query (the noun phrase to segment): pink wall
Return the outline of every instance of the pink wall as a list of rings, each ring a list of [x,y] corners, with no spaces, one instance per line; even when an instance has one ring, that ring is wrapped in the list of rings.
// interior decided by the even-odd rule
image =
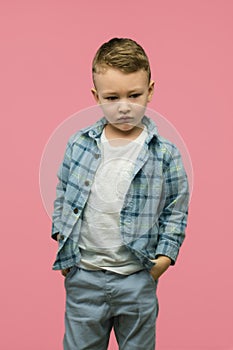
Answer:
[[[40,162],[45,145],[56,127],[72,114],[94,104],[90,91],[91,85],[90,65],[94,53],[101,43],[115,36],[133,38],[143,45],[150,58],[153,76],[157,83],[154,99],[150,106],[171,121],[182,136],[188,148],[194,166],[194,190],[191,204],[187,237],[176,266],[171,268],[161,280],[159,288],[160,312],[158,323],[158,350],[233,350],[233,302],[232,259],[233,233],[231,221],[232,211],[232,117],[233,50],[232,45],[233,21],[233,2],[229,0],[147,0],[142,2],[132,1],[77,1],[46,0],[36,1],[23,0],[19,1],[10,0],[0,2],[1,63],[0,68],[0,111],[2,123],[1,148],[1,275],[2,279],[0,305],[1,328],[0,349],[7,350],[62,350],[64,300],[63,277],[50,269],[54,259],[56,246],[50,239],[50,221],[41,201],[39,182]],[[113,338],[109,350],[117,349]]]

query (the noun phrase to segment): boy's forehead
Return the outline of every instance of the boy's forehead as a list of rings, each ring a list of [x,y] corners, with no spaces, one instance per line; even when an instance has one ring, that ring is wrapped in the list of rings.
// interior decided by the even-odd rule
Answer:
[[[122,86],[128,88],[132,87],[132,89],[139,88],[145,85],[148,85],[148,78],[147,73],[146,71],[142,69],[137,71],[128,73],[129,72],[123,72],[119,69],[114,68],[110,67],[104,67],[104,69],[102,69],[97,72],[93,73],[93,79],[95,84],[97,84],[106,89],[114,90],[115,85]]]

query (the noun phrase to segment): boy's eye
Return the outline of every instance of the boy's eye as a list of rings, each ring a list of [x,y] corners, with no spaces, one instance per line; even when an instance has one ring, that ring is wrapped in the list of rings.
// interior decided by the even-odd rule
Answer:
[[[136,93],[129,96],[131,98],[137,98],[142,94]]]
[[[106,100],[111,101],[115,100],[119,97],[115,96],[109,96],[105,98]]]

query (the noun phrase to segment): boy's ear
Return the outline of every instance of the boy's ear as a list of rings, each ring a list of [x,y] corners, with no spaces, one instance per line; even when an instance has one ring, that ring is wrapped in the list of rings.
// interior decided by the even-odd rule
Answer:
[[[148,102],[150,102],[153,96],[155,83],[154,81],[150,81],[148,89]]]
[[[99,97],[97,92],[95,88],[92,88],[91,91],[94,98],[97,103],[99,103]]]

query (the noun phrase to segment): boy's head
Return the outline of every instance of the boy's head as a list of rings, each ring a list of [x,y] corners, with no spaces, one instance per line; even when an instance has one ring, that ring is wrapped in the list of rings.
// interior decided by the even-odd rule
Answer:
[[[148,58],[141,46],[131,39],[125,38],[114,38],[103,44],[98,50],[93,60],[92,70],[94,87],[92,90],[93,95],[97,103],[101,104],[106,117],[112,126],[123,131],[130,131],[135,126],[139,125],[144,114],[145,108],[153,95],[154,83],[151,79],[151,73]]]

